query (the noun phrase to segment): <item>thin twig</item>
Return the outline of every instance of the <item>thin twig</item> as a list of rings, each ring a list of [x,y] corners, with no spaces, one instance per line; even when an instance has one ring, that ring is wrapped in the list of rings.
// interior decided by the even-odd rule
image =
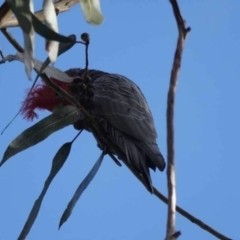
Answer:
[[[79,131],[74,138],[73,137],[72,143],[78,138],[81,133],[82,133],[83,129]]]
[[[85,51],[85,70],[87,74],[89,64],[88,53],[89,46],[89,42],[90,41],[86,42]]]
[[[219,239],[224,240],[232,240],[232,239],[222,234],[214,229],[213,228],[194,216],[182,208],[176,205],[176,211],[181,215],[193,223],[197,225],[201,228],[214,236]],[[168,204],[169,203],[168,198],[161,193],[157,188],[153,186],[153,190],[154,190],[153,194],[160,200],[166,204]],[[147,184],[142,176],[133,168],[126,162],[124,162],[125,164],[137,178],[141,181],[144,186]],[[177,232],[173,233],[176,234]]]
[[[222,234],[215,230],[211,227],[192,215],[180,207],[176,206],[176,209],[178,213],[200,227],[208,232],[214,236],[222,240],[232,240],[232,239]],[[45,79],[45,83],[49,86],[61,96],[65,98],[75,106],[79,108],[80,110],[81,106],[78,101],[67,92],[60,88],[54,83],[44,74],[41,75],[42,78],[46,77]],[[125,163],[125,164],[144,186],[148,185],[147,184],[142,176],[130,165],[126,162]],[[166,197],[159,191],[153,186],[153,190],[154,190],[153,194],[164,203],[168,204],[168,198]],[[23,52],[23,48],[18,44],[16,46],[15,41],[11,40],[10,42],[19,52],[19,46],[21,47],[20,52]],[[7,39],[9,39],[13,36],[10,35],[6,36],[5,34],[3,35],[7,37]],[[111,147],[111,142],[107,145]],[[103,134],[103,138],[107,141],[105,137]],[[87,117],[88,113],[88,111],[86,116]],[[118,155],[121,157],[121,154]],[[90,115],[90,119],[91,121],[91,117]]]
[[[0,48],[0,55],[3,60],[4,58],[4,56],[2,50]]]
[[[174,15],[177,25],[179,33],[176,49],[173,62],[170,80],[170,83],[167,100],[167,118],[166,116],[167,122],[167,174],[168,196],[169,201],[168,204],[167,227],[166,228],[166,240],[176,240],[175,231],[175,223],[176,201],[176,190],[175,185],[176,187],[175,178],[175,163],[174,156],[175,158],[174,141],[174,110],[175,94],[181,62],[181,58],[184,44],[187,34],[190,30],[190,28],[186,29],[185,27],[185,23],[181,15],[178,4],[176,0],[169,0],[172,6]]]
[[[22,54],[24,50],[21,46],[14,38],[10,32],[5,28],[3,29],[1,29],[2,34],[3,34],[6,38],[18,52],[22,52]]]
[[[85,45],[85,69],[83,79],[86,80],[86,77],[88,73],[89,60],[88,56],[88,52],[90,41],[90,37],[88,33],[85,33],[81,34],[81,39],[84,41]]]

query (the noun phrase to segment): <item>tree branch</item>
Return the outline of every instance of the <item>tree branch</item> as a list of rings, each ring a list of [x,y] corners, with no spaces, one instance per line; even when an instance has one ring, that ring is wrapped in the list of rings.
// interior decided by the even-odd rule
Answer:
[[[181,60],[185,39],[190,29],[185,27],[185,23],[182,17],[176,0],[169,0],[172,6],[173,11],[176,21],[179,33],[178,39],[171,72],[170,83],[167,100],[167,160],[167,174],[168,196],[169,201],[168,204],[168,214],[167,218],[166,239],[171,240],[177,239],[179,235],[175,233],[175,218],[176,206],[175,169],[175,164],[174,160],[175,156],[174,143],[174,111],[175,93],[177,85],[178,77],[179,72],[181,64]]]

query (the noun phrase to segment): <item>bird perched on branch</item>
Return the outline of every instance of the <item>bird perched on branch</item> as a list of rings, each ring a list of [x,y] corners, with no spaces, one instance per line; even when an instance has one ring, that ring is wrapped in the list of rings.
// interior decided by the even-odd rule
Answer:
[[[65,71],[70,77],[75,77],[72,83],[65,83],[51,78],[57,85],[75,97],[81,104],[94,118],[102,128],[113,145],[115,149],[109,149],[110,152],[115,155],[121,160],[132,166],[136,171],[142,175],[145,180],[147,188],[152,194],[153,190],[149,167],[155,171],[157,167],[162,172],[165,168],[165,162],[156,142],[157,135],[154,124],[153,118],[149,107],[143,94],[137,85],[127,78],[121,75],[108,73],[96,70],[88,70],[88,74],[85,78],[85,70],[76,68]],[[22,113],[26,119],[33,120],[37,115],[36,110],[48,110],[52,112],[59,104],[67,105],[71,104],[67,100],[61,98],[48,86],[44,82],[34,88],[28,97],[24,102]],[[104,143],[98,133],[94,132],[90,122],[81,114],[79,120],[73,124],[75,129],[79,130],[83,129],[92,132],[100,148],[105,148]]]

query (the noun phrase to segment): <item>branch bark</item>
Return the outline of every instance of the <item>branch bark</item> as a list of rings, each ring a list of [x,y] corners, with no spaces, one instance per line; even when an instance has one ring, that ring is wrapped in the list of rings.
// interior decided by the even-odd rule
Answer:
[[[167,174],[168,196],[168,214],[167,218],[166,239],[171,240],[177,239],[181,232],[175,232],[175,223],[176,203],[176,199],[175,166],[175,160],[174,137],[174,111],[175,95],[181,63],[182,54],[185,41],[187,34],[191,29],[185,27],[185,23],[181,15],[180,10],[178,4],[176,0],[169,0],[173,10],[174,15],[177,25],[179,34],[175,53],[171,72],[170,83],[167,100],[167,145]]]

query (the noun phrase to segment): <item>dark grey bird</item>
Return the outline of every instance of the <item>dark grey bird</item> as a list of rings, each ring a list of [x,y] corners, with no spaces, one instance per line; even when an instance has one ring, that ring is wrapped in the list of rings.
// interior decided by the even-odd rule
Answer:
[[[57,84],[74,95],[86,109],[93,115],[95,119],[103,129],[109,139],[115,148],[108,151],[115,155],[121,160],[131,165],[136,171],[142,175],[146,182],[147,189],[152,193],[153,191],[152,182],[149,169],[156,170],[157,167],[162,172],[165,168],[165,162],[163,157],[156,142],[157,135],[152,114],[145,98],[138,86],[133,82],[127,78],[121,75],[104,72],[96,70],[88,70],[88,76],[84,77],[85,70],[77,68],[66,71],[67,74],[75,78],[71,85],[54,80]],[[54,106],[58,102],[57,97],[54,92],[50,93],[51,89],[44,85],[32,92],[35,99],[30,97],[28,104],[35,106],[23,110],[27,119],[31,115],[36,108],[45,109],[52,111]],[[73,126],[78,130],[83,129],[92,132],[100,148],[104,148],[104,142],[97,132],[93,132],[88,120],[82,115],[79,120]],[[48,100],[48,106],[41,104],[36,105],[36,92],[42,96],[51,95]],[[31,114],[28,109],[32,110]]]

